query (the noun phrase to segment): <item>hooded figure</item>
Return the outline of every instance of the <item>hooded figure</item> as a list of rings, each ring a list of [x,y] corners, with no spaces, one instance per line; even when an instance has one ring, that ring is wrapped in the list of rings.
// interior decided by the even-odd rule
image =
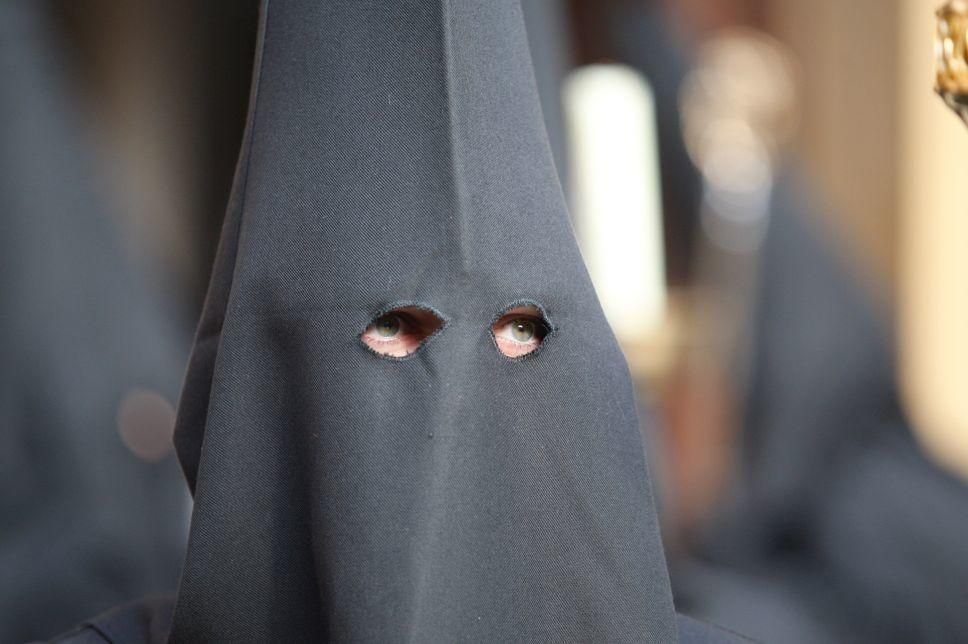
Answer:
[[[0,1],[0,253],[0,642],[19,642],[49,635],[134,595],[175,591],[187,530],[187,501],[169,442],[173,412],[164,398],[174,399],[189,344],[124,252],[101,193],[93,187],[92,154],[73,103],[44,4],[30,0]]]
[[[475,641],[546,640],[675,641],[676,623],[627,368],[595,297],[573,238],[545,134],[518,2],[322,3],[298,0],[265,7],[250,118],[221,248],[180,407],[175,444],[196,499],[190,543],[172,629],[174,641],[299,641],[327,636],[350,640]],[[524,306],[538,313],[545,337],[535,352],[513,359],[502,354],[491,327],[510,310]],[[404,316],[420,346],[407,356],[380,355],[362,341],[369,328],[388,313]]]
[[[182,397],[174,441],[195,500],[189,548],[171,628],[173,642],[270,641],[570,641],[649,642],[714,641],[702,625],[675,617],[627,366],[600,309],[572,235],[542,121],[518,1],[365,2],[292,0],[264,5],[248,125],[218,257]],[[153,638],[161,612],[143,605],[107,619]]]
[[[736,490],[723,515],[709,526],[702,564],[685,568],[676,585],[680,596],[696,613],[725,625],[742,625],[744,632],[763,641],[962,642],[968,640],[968,619],[964,610],[968,563],[968,484],[932,463],[920,449],[899,401],[889,329],[829,240],[821,234],[788,176],[776,194],[762,253],[759,284],[753,316],[750,381]]]

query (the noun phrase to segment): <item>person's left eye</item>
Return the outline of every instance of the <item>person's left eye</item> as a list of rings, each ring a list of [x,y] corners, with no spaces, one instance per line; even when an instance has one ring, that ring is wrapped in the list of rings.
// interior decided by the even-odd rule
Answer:
[[[516,358],[529,354],[538,348],[548,333],[549,328],[541,313],[535,306],[519,306],[508,311],[497,320],[492,326],[492,332],[499,351],[506,356]]]
[[[417,307],[402,307],[383,314],[371,322],[360,337],[365,345],[378,354],[398,358],[405,357],[415,352],[426,340],[443,326],[443,320],[431,311]]]

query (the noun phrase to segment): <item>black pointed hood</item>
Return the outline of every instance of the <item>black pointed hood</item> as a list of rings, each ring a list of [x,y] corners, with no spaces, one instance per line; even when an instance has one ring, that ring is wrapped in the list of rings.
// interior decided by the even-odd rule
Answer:
[[[545,134],[518,3],[511,0],[364,3],[295,0],[270,2],[264,11],[250,119],[214,275],[180,409],[176,443],[195,498],[191,540],[173,627],[173,641],[299,641],[332,638],[375,641],[676,641],[675,618],[627,368],[596,299],[573,238]],[[379,313],[406,303],[435,311],[445,326],[408,359],[378,357],[360,343],[360,333]],[[521,301],[539,306],[552,329],[537,352],[514,361],[498,352],[489,328],[497,316]]]

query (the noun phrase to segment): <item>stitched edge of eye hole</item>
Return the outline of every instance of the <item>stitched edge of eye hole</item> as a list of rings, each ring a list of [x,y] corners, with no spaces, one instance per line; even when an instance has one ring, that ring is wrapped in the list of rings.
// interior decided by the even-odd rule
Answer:
[[[503,359],[512,362],[518,362],[530,359],[540,353],[548,342],[557,332],[557,327],[551,320],[544,307],[535,301],[527,299],[521,299],[513,301],[500,309],[499,313],[492,318],[487,328],[487,332],[495,349]],[[527,307],[535,309],[538,313],[545,328],[545,335],[536,347],[531,351],[522,355],[513,357],[507,355],[502,352],[493,331],[494,325],[512,310],[519,307]]]
[[[424,303],[409,301],[398,301],[380,308],[373,314],[356,335],[357,342],[367,351],[379,358],[394,361],[406,361],[417,355],[437,336],[448,326],[450,320],[437,309]],[[364,342],[362,338],[368,328],[377,320],[389,314],[399,312],[406,313],[404,309],[416,309],[433,315],[439,322],[435,330],[422,339],[418,346],[411,353],[401,356],[393,356],[378,352]]]

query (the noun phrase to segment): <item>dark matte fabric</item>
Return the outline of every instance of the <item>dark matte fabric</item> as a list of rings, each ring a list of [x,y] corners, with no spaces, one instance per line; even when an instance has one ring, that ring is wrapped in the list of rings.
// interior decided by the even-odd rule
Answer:
[[[75,629],[51,640],[51,644],[129,644],[135,642],[147,644],[163,644],[168,641],[169,631],[174,604],[174,597],[151,597],[119,606],[83,623]]]
[[[572,236],[541,118],[519,7],[514,1],[353,3],[295,0],[267,5],[250,121],[215,273],[181,402],[175,442],[196,498],[190,543],[174,619],[172,641],[310,641],[326,637],[357,641],[676,641],[677,630],[627,368],[601,312]],[[447,322],[443,331],[407,360],[384,359],[362,347],[358,335],[377,313],[398,302],[433,306]],[[535,355],[513,362],[498,353],[488,329],[496,315],[523,298],[544,306],[554,331]]]
[[[83,625],[69,631],[70,632],[47,641],[51,644],[111,644],[94,626]],[[135,636],[126,640],[130,642],[135,641],[141,641],[141,634],[135,634]]]
[[[571,53],[572,49],[565,0],[526,0],[521,3],[544,123],[558,175],[564,194],[568,198],[568,175],[567,145],[562,100],[562,85],[572,66]]]
[[[748,638],[737,634],[683,615],[677,615],[679,644],[721,644],[751,642]]]
[[[802,194],[786,176],[774,191],[769,224],[761,253],[757,289],[751,319],[749,375],[734,502],[724,507],[711,544],[723,543],[737,557],[739,547],[747,548],[751,556],[774,549],[799,549],[802,535],[811,530],[818,512],[827,505],[838,478],[833,473],[849,468],[857,453],[883,433],[903,435],[908,428],[891,421],[902,418],[894,382],[894,368],[888,331],[870,301],[822,234]]]
[[[173,455],[158,464],[141,461],[122,444],[117,427],[118,404],[131,387],[148,387],[174,399],[188,347],[133,263],[121,250],[120,239],[95,183],[91,148],[76,114],[60,62],[62,58],[39,1],[0,1],[0,348],[0,642],[17,642],[45,638],[115,604],[149,592],[174,592],[186,537],[187,500]]]
[[[168,633],[173,607],[173,598],[153,598],[121,606],[86,622],[69,632],[51,640],[51,644],[129,644],[133,643],[158,644],[168,641]],[[740,635],[683,615],[676,615],[679,644],[720,644],[749,642],[753,641]]]
[[[817,226],[802,197],[786,182],[780,184],[762,254],[760,287],[754,317],[752,378],[736,496],[709,530],[704,559],[713,566],[680,576],[681,596],[695,614],[767,641],[968,642],[968,613],[964,610],[968,580],[968,483],[944,471],[925,457],[899,404],[889,333],[883,319]]]
[[[758,291],[753,316],[750,383],[746,404],[742,456],[744,463],[743,482],[755,499],[760,517],[774,523],[793,524],[814,511],[808,504],[825,504],[829,499],[819,491],[818,473],[842,467],[844,459],[854,458],[855,450],[886,434],[907,434],[895,384],[895,369],[891,337],[882,311],[878,310],[827,238],[823,236],[816,213],[810,211],[806,196],[785,176],[773,200],[772,217],[762,251]]]

